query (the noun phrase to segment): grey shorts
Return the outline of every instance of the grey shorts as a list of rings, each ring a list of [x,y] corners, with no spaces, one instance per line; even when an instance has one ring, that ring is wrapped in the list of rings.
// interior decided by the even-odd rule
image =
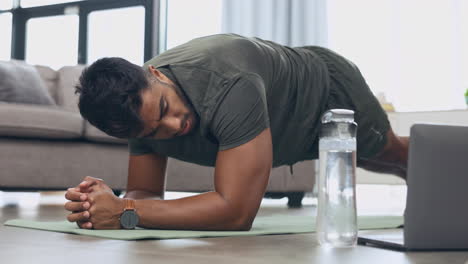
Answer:
[[[354,120],[358,124],[357,135],[357,156],[363,158],[371,158],[382,151],[387,141],[387,133],[391,128],[387,115],[376,98],[373,94],[359,70],[353,63],[343,57],[328,49],[317,47],[311,47],[327,64],[330,76],[330,90],[326,110],[335,108],[352,109],[355,113]]]

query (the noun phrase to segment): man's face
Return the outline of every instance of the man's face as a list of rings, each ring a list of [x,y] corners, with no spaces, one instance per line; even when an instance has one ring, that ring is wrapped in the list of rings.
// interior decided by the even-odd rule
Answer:
[[[166,139],[189,134],[195,128],[197,121],[197,117],[192,109],[183,95],[179,93],[173,82],[156,69],[150,68],[153,78],[158,78],[159,82],[153,80],[150,83],[150,87],[144,90],[141,95],[142,99],[142,106],[140,110],[140,116],[144,122],[144,130],[137,136],[140,137],[158,139]]]

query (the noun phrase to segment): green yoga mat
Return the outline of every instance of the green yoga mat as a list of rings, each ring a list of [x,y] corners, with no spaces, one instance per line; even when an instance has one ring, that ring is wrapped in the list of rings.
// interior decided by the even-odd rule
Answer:
[[[80,229],[75,224],[64,221],[54,222],[43,222],[17,219],[7,221],[5,225],[43,230],[91,236],[110,239],[125,240],[154,239],[198,238],[201,237],[219,237],[242,236],[248,236],[301,233],[309,233],[315,231],[315,218],[311,216],[298,216],[274,215],[272,216],[264,216],[257,217],[250,231],[193,231],[171,230],[144,229],[126,230],[94,230]],[[359,216],[358,221],[359,229],[378,229],[395,228],[403,224],[403,217],[399,216]]]

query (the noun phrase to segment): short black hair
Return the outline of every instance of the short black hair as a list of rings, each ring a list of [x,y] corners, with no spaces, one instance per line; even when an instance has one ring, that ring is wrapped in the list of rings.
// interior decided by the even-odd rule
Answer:
[[[143,122],[139,115],[139,111],[142,105],[141,91],[149,87],[149,82],[147,76],[142,68],[124,59],[115,57],[99,59],[84,70],[81,75],[75,93],[79,95],[79,101],[78,105],[81,115],[94,126],[111,136],[122,138],[127,138],[134,137],[143,130]]]

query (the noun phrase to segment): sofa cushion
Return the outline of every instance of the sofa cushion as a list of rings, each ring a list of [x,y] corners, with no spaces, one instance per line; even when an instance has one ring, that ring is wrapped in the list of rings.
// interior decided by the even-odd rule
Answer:
[[[75,112],[79,112],[78,105],[77,105],[79,96],[75,94],[75,87],[77,84],[80,76],[85,66],[83,65],[79,65],[75,66],[65,66],[58,70],[58,78],[57,89],[58,95],[57,93],[58,104],[67,110]]]
[[[77,140],[40,140],[21,138],[0,138],[0,190],[5,189],[51,190],[56,189],[65,189],[80,183],[86,175],[98,177],[104,180],[106,184],[115,189],[122,190],[126,188],[128,164],[128,154],[126,146],[114,144],[98,144]]]
[[[0,101],[30,104],[55,105],[55,104],[39,74],[34,67],[23,62],[13,60],[11,61],[0,61]]]
[[[171,158],[169,157],[166,170],[167,176],[167,190],[176,191],[202,192],[214,190],[214,168],[190,163]],[[295,163],[292,170],[288,165],[272,168],[266,190],[269,192],[312,192],[315,181],[315,161],[309,160]]]
[[[58,75],[57,71],[56,71],[51,68],[47,66],[36,65],[35,67],[41,78],[45,84],[49,92],[49,93],[56,103],[58,102],[57,93],[57,83]]]
[[[84,137],[90,141],[108,143],[124,144],[128,144],[128,140],[126,140],[110,136],[98,129],[88,122],[86,122],[84,126]]]
[[[77,113],[66,111],[55,106],[45,106],[10,103],[0,103],[0,136],[24,137],[33,138],[73,139],[81,137],[83,128],[83,118]]]

